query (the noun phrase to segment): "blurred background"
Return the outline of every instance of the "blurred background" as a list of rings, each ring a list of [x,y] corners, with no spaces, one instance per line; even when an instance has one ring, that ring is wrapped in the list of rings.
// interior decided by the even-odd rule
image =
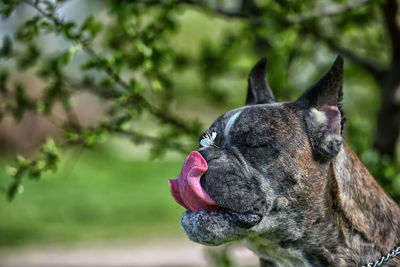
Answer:
[[[345,59],[344,108],[346,118],[345,139],[389,195],[400,203],[400,169],[398,136],[400,127],[400,13],[398,0],[341,0],[273,1],[265,0],[205,1],[187,0],[109,1],[90,1],[0,0],[0,41],[0,266],[257,266],[258,259],[238,243],[216,248],[207,248],[189,241],[178,226],[183,209],[171,198],[167,179],[176,177],[187,154],[198,147],[198,135],[223,112],[244,105],[248,74],[252,66],[263,56],[267,56],[268,82],[278,101],[294,101],[306,89],[320,78],[340,53]]]

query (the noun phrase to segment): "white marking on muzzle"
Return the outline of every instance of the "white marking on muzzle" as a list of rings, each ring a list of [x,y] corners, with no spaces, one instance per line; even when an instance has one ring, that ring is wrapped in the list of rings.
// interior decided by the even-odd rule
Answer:
[[[224,134],[225,138],[227,138],[229,134],[229,132],[235,121],[240,114],[242,112],[240,111],[236,113],[232,116],[230,118],[227,122],[224,130]]]

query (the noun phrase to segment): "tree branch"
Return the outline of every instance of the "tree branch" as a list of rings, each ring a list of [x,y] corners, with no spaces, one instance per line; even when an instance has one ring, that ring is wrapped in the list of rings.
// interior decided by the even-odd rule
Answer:
[[[386,71],[386,70],[377,67],[373,64],[372,63],[356,54],[352,51],[346,48],[339,46],[333,39],[323,35],[316,31],[312,33],[315,37],[320,39],[324,41],[328,46],[330,49],[342,55],[354,63],[361,66],[362,67],[366,70],[374,77],[376,81],[380,82],[384,75]]]
[[[289,16],[277,21],[283,26],[288,26],[292,24],[300,24],[315,18],[323,16],[324,17],[341,15],[377,1],[375,0],[358,0],[349,2],[317,8],[309,12],[293,16]],[[317,31],[309,32],[315,37],[321,39],[334,51],[341,54],[353,62],[363,67],[377,80],[381,80],[385,72],[385,70],[379,68],[353,52],[345,48],[340,46],[330,38],[321,34]],[[252,24],[263,25],[267,25],[269,24],[266,18],[247,12],[242,12],[240,9],[234,12],[229,11],[225,11],[221,9],[214,9],[213,12],[220,15],[231,18],[238,18],[245,19]],[[176,0],[180,3],[195,5],[203,8],[205,5],[195,1],[189,0]],[[389,0],[392,2],[396,2],[396,0]],[[399,49],[400,51],[400,45],[398,45]]]
[[[164,137],[151,136],[147,134],[137,132],[131,129],[122,129],[121,124],[130,120],[132,116],[126,115],[111,118],[105,123],[101,123],[96,127],[92,127],[87,130],[93,133],[101,132],[104,130],[106,130],[110,133],[130,138],[133,142],[140,143],[146,143],[152,145],[157,148],[160,148],[172,150],[182,153],[188,153],[192,148],[178,141],[162,138]],[[63,146],[74,145],[79,145],[84,144],[86,139],[82,134],[82,129],[75,129],[79,137],[72,140],[69,140],[63,144]]]
[[[313,19],[321,16],[325,17],[341,15],[354,10],[361,7],[376,1],[377,0],[355,0],[342,4],[336,4],[323,7],[316,8],[312,11],[296,15],[285,17],[287,18],[282,18],[282,22],[284,22],[287,24],[294,24],[303,23]],[[260,16],[251,11],[257,9],[247,10],[243,11],[241,8],[236,11],[228,11],[222,8],[218,7],[211,10],[212,12],[229,18],[240,18],[245,19],[253,24],[262,25],[267,25],[269,24],[265,17]],[[204,1],[186,0],[176,0],[177,3],[182,4],[186,4],[208,9],[210,8]],[[160,1],[155,0],[153,1],[135,1],[138,3],[153,5],[162,3]]]
[[[399,7],[397,0],[387,0],[381,7],[382,11],[386,24],[388,33],[391,41],[392,49],[392,65],[397,64],[399,64],[400,58],[400,25],[398,25],[397,20],[398,13],[400,12]]]
[[[192,136],[197,137],[199,133],[194,128],[189,126],[181,119],[160,109],[149,102],[141,95],[138,93],[133,93],[132,97],[137,103],[150,112],[150,113],[161,121],[168,124],[172,125],[179,130],[187,134]],[[57,27],[61,27],[64,23],[64,22],[52,14],[47,12],[40,7],[38,1],[22,0],[27,4],[31,6],[36,10],[44,17],[54,23]],[[106,74],[117,83],[120,87],[126,91],[130,91],[130,85],[125,82],[116,71],[107,64],[103,64],[102,67]],[[87,41],[82,39],[82,37],[78,34],[71,34],[76,43],[80,44],[85,52],[91,57],[97,60],[101,61],[102,59],[89,45]],[[194,123],[190,124],[194,126]]]
[[[182,144],[178,142],[174,142],[170,140],[166,140],[158,137],[155,137],[143,134],[130,130],[125,130],[120,129],[116,130],[109,130],[112,132],[119,135],[130,138],[133,142],[142,143],[147,143],[152,145],[156,147],[160,147],[167,148],[170,150],[174,150],[181,153],[185,153],[185,154],[192,150],[192,147],[186,147]]]
[[[315,18],[322,17],[326,17],[340,15],[354,10],[371,3],[376,0],[359,0],[357,1],[348,1],[343,4],[339,4],[331,5],[323,7],[316,8],[309,12],[293,16],[288,17],[287,20],[293,24],[305,22]]]

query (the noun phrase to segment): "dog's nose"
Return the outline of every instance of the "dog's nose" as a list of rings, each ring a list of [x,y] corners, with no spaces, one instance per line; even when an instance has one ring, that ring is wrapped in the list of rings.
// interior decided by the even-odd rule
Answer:
[[[222,154],[222,150],[224,149],[212,147],[202,147],[204,148],[200,148],[198,151],[205,160],[208,163],[213,160],[218,159]]]

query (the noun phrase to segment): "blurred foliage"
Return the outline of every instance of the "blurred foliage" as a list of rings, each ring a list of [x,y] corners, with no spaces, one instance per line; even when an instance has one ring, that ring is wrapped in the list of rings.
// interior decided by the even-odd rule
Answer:
[[[175,57],[175,53],[165,40],[176,27],[175,8],[172,2],[165,2],[159,7],[143,12],[145,6],[117,1],[103,3],[110,11],[109,17],[114,22],[104,25],[90,15],[81,24],[71,21],[66,21],[57,16],[57,10],[66,1],[3,1],[1,12],[3,16],[7,17],[22,4],[28,5],[36,10],[36,14],[19,25],[14,37],[5,36],[0,54],[3,59],[15,60],[18,71],[33,70],[44,83],[41,96],[35,99],[28,97],[26,86],[20,82],[11,83],[11,70],[4,67],[1,71],[2,98],[1,115],[11,114],[18,122],[27,111],[49,116],[58,102],[67,113],[72,112],[70,98],[78,90],[87,90],[105,99],[111,103],[106,116],[96,127],[85,127],[74,121],[64,121],[63,126],[65,134],[59,145],[63,148],[73,145],[92,147],[111,134],[126,136],[136,143],[153,143],[153,153],[158,156],[169,149],[187,153],[193,145],[193,138],[202,130],[198,121],[183,120],[169,109],[172,102],[171,89],[172,83],[168,74],[171,69],[171,61]],[[57,157],[55,151],[50,149],[56,147],[54,139],[44,145],[37,160],[31,160],[19,156],[14,167],[9,168],[10,174],[15,178],[8,191],[8,198],[12,199],[21,187],[22,178],[26,176],[35,179],[39,177],[43,171],[54,169]],[[55,53],[46,53],[37,40],[42,35],[54,34],[69,42],[69,48]],[[131,126],[131,122],[140,119],[149,113],[160,125],[158,135],[153,135],[143,133]],[[71,76],[66,68],[71,65],[73,57],[79,53],[85,53],[86,59],[80,65],[80,72]],[[102,39],[98,49],[95,43],[95,38]],[[126,79],[127,73],[130,77]]]
[[[9,200],[13,199],[17,192],[23,192],[23,186],[20,182],[25,174],[33,179],[38,179],[45,172],[49,170],[55,170],[57,166],[59,157],[58,156],[58,149],[56,144],[53,139],[49,138],[47,142],[43,144],[40,150],[40,157],[34,160],[28,159],[20,155],[17,158],[15,166],[9,166],[7,170],[9,175],[14,178],[7,192],[7,196]]]
[[[347,120],[346,138],[377,179],[396,200],[400,201],[400,163],[371,149],[375,131],[376,114],[379,106],[377,69],[390,65],[391,45],[380,7],[389,1],[360,0],[351,2],[338,0],[322,1],[198,1],[192,0],[98,1],[96,9],[77,21],[61,17],[58,11],[70,1],[22,0],[3,0],[0,5],[0,12],[4,20],[10,19],[23,8],[30,10],[28,18],[21,22],[13,36],[4,36],[0,50],[0,60],[8,63],[0,68],[0,118],[10,114],[18,121],[28,112],[50,117],[56,105],[60,105],[70,117],[62,123],[63,138],[49,139],[34,161],[20,156],[9,170],[14,179],[8,190],[8,196],[11,200],[21,188],[23,177],[39,178],[42,172],[55,169],[58,157],[57,151],[72,146],[94,147],[112,135],[127,137],[137,144],[150,143],[153,157],[165,155],[166,151],[188,152],[194,147],[202,126],[198,119],[188,119],[187,111],[203,105],[202,111],[218,106],[222,110],[241,105],[243,101],[246,76],[251,66],[261,56],[268,55],[268,81],[279,101],[295,100],[304,89],[317,80],[339,52],[346,57],[345,106]],[[89,91],[108,102],[107,113],[97,126],[89,127],[79,123],[79,114],[75,114],[70,97],[81,91]],[[39,97],[32,97],[28,92],[28,86],[16,73],[33,73],[43,86]],[[62,40],[67,44],[49,54],[42,38],[49,35]],[[187,18],[188,13],[212,24],[209,28]],[[140,121],[151,121],[155,124],[149,132],[141,128]],[[181,33],[188,30],[187,38],[192,39],[185,47]],[[176,109],[177,100],[187,105]],[[196,34],[206,37],[198,41]]]
[[[220,267],[228,267],[235,266],[232,260],[231,261],[231,256],[229,255],[229,251],[232,246],[232,244],[227,244],[229,245],[225,245],[218,249],[212,248],[214,249],[208,249],[207,254],[208,260],[211,266]]]
[[[126,240],[130,241],[175,238],[185,238],[176,221],[184,210],[172,201],[169,192],[165,177],[174,177],[182,162],[182,156],[173,160],[154,161],[150,162],[145,159],[128,159],[124,156],[117,156],[109,150],[119,150],[129,142],[113,141],[113,148],[109,149],[110,144],[101,145],[91,149],[76,148],[63,153],[56,173],[43,173],[41,181],[30,179],[24,182],[25,192],[10,203],[1,198],[0,205],[0,212],[4,219],[0,221],[0,250],[16,246],[29,245],[75,244],[81,242],[85,243],[101,240],[105,241]],[[10,183],[15,178],[9,176],[1,167],[0,172],[0,189]]]

